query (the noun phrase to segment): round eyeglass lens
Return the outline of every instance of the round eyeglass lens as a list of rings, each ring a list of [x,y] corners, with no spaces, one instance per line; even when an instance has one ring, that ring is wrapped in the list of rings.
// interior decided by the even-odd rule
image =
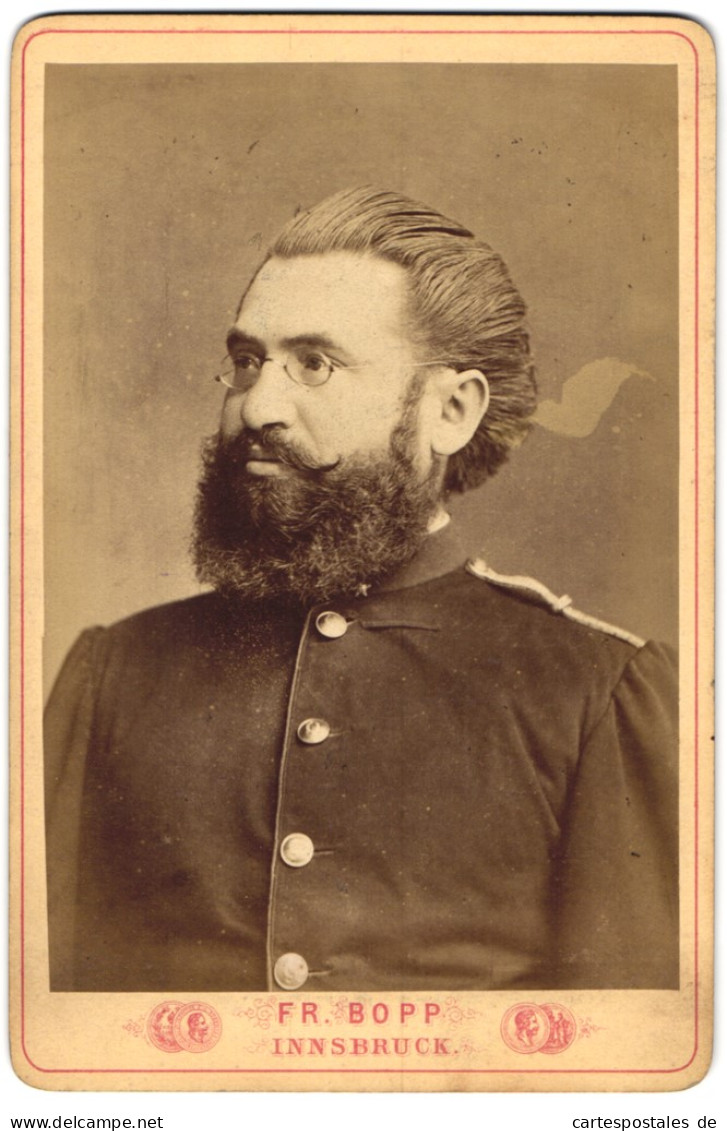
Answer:
[[[284,366],[292,379],[297,383],[308,386],[315,386],[324,384],[330,377],[334,367],[326,358],[317,354],[312,354],[301,357],[290,356],[286,361]]]

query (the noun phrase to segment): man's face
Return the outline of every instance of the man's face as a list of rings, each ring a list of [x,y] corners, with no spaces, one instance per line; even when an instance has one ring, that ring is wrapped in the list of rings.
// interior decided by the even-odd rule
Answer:
[[[528,1012],[518,1017],[517,1022],[519,1033],[522,1039],[532,1039],[537,1036],[539,1029],[539,1025],[536,1014],[532,1012]]]
[[[198,1017],[194,1015],[190,1017],[189,1026],[189,1034],[192,1039],[199,1042],[204,1041],[208,1033],[208,1028],[206,1020],[203,1016]]]
[[[305,603],[368,589],[416,555],[438,506],[444,461],[432,454],[431,431],[442,401],[429,391],[431,369],[417,368],[406,324],[406,275],[397,265],[346,253],[267,262],[251,285],[228,339],[229,352],[243,370],[243,387],[227,393],[219,436],[206,446],[197,502],[194,554],[199,579],[225,592],[255,599],[277,597]],[[326,383],[310,386],[293,382],[282,366],[294,360],[334,368]]]
[[[406,322],[406,273],[397,264],[341,251],[324,255],[286,260],[273,258],[264,265],[246,295],[228,341],[230,355],[274,360],[264,365],[259,376],[245,392],[229,391],[223,408],[221,432],[229,440],[245,429],[256,434],[273,427],[281,445],[289,445],[311,468],[328,468],[355,458],[383,455],[388,449],[393,429],[401,418],[405,394],[416,371],[426,379],[427,370],[414,370],[415,357]],[[295,383],[282,367],[287,358],[312,356],[333,363],[334,369],[326,384],[309,388]],[[289,477],[301,474],[298,469],[264,451],[254,447],[246,464],[247,474],[254,478]],[[431,454],[420,413],[415,459],[424,477],[431,464]]]

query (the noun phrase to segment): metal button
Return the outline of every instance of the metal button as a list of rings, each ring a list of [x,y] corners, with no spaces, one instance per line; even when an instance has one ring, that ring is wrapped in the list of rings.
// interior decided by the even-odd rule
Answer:
[[[318,718],[309,718],[300,723],[297,729],[298,738],[304,743],[312,745],[318,744],[323,742],[329,737],[331,729],[330,725],[326,720]]]
[[[273,974],[276,982],[282,989],[293,990],[300,988],[306,981],[309,973],[308,965],[302,956],[292,951],[279,957],[275,964]]]
[[[324,637],[330,639],[337,639],[345,635],[348,628],[348,623],[343,615],[334,611],[323,611],[316,617],[315,624],[317,631]]]
[[[280,854],[284,862],[291,867],[300,868],[308,864],[314,855],[314,845],[310,837],[302,833],[292,833],[285,837],[280,846]]]

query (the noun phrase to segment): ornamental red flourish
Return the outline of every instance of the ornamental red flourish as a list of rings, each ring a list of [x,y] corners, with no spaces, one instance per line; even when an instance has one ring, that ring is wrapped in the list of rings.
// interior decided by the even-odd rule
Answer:
[[[472,1020],[480,1015],[480,1011],[470,1008],[466,1008],[461,1005],[458,998],[454,997],[449,997],[445,1001],[441,1016],[442,1021],[452,1027],[458,1026],[464,1022]]]
[[[203,1002],[193,1002],[183,1006],[176,1013],[173,1020],[173,1034],[179,1046],[186,1051],[197,1053],[206,1052],[218,1042],[222,1029],[221,1019],[214,1008]]]
[[[180,1052],[181,1048],[173,1033],[173,1021],[178,1011],[183,1007],[184,1003],[177,1001],[165,1001],[154,1008],[148,1016],[146,1024],[147,1035],[153,1044],[159,1049],[165,1052]]]
[[[240,1007],[233,1012],[235,1016],[245,1017],[252,1021],[254,1027],[258,1027],[264,1029],[270,1028],[271,1024],[275,1019],[277,1004],[277,998],[273,996],[266,1000],[261,998],[254,999],[253,1005],[249,1007]]]

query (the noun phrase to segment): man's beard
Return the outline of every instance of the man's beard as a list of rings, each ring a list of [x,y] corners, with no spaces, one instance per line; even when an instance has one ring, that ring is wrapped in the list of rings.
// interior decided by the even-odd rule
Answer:
[[[359,595],[378,583],[415,556],[422,543],[440,495],[440,470],[435,464],[423,482],[415,464],[416,424],[420,394],[413,388],[391,438],[388,454],[340,461],[326,468],[313,466],[310,456],[287,441],[283,430],[273,425],[255,433],[245,432],[228,441],[217,435],[204,443],[203,471],[198,488],[192,548],[198,579],[227,595],[256,599],[283,599],[295,604],[317,603],[338,596]],[[288,475],[255,477],[245,467],[252,445],[291,468]]]

